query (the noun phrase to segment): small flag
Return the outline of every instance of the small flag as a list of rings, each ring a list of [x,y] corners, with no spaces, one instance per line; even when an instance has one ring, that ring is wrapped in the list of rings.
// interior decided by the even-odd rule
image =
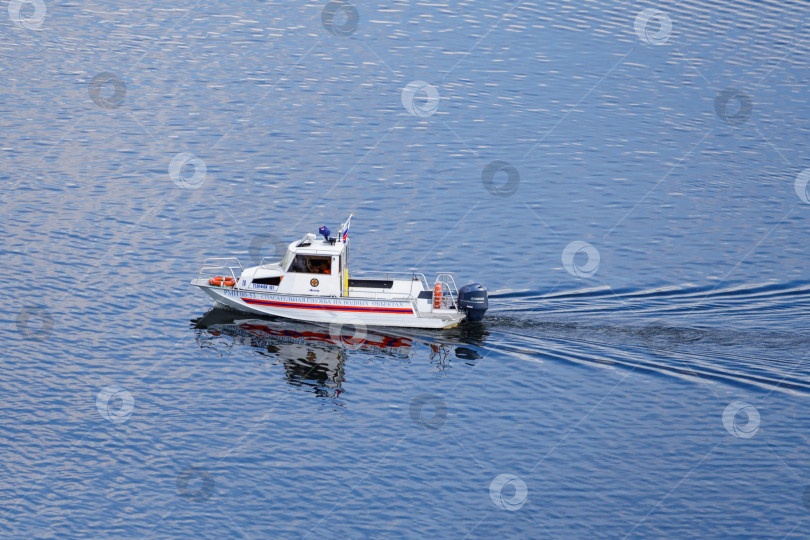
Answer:
[[[354,214],[350,214],[350,215],[346,222],[341,226],[342,242],[345,243],[347,242],[348,234],[349,233],[350,221]]]

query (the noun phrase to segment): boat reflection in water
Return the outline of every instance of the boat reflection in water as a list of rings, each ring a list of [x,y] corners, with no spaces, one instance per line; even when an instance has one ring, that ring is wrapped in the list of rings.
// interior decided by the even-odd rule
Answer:
[[[475,361],[483,355],[476,348],[483,346],[487,331],[479,324],[467,324],[451,330],[438,331],[403,329],[367,329],[350,325],[330,326],[269,317],[261,318],[243,313],[215,308],[200,318],[191,321],[196,333],[196,341],[203,349],[216,349],[223,345],[231,349],[240,346],[248,346],[277,363],[282,363],[288,383],[311,388],[318,396],[336,398],[342,393],[345,379],[345,361],[353,355],[372,356],[384,355],[393,358],[410,359],[418,349],[440,370],[449,366],[453,357],[467,361]]]

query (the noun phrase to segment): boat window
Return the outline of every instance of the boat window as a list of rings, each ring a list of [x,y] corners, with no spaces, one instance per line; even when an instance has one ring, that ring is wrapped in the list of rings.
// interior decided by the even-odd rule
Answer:
[[[288,271],[293,272],[320,274],[331,274],[331,257],[323,256],[296,255]]]
[[[269,277],[267,278],[257,278],[252,281],[253,284],[259,284],[277,286],[280,284],[282,277]]]

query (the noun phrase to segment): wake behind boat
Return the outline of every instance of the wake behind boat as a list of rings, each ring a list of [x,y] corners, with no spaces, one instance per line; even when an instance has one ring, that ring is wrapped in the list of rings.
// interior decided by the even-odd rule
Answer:
[[[311,233],[290,244],[283,258],[276,262],[267,262],[263,258],[258,266],[244,268],[236,257],[206,259],[196,279],[190,281],[222,305],[245,312],[276,316],[304,321],[343,325],[437,329],[453,327],[464,321],[480,321],[488,307],[487,290],[479,283],[470,283],[457,290],[453,273],[440,272],[431,284],[422,273],[408,272],[349,272],[349,238],[350,215],[335,237],[330,236],[331,232],[325,225],[319,229],[322,239]]]

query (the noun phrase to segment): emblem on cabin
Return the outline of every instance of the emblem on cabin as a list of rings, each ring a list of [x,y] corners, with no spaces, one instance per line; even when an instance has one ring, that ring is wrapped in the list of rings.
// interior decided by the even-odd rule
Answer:
[[[313,287],[317,287],[319,284],[319,280],[315,278],[314,278],[310,280],[310,285]]]

